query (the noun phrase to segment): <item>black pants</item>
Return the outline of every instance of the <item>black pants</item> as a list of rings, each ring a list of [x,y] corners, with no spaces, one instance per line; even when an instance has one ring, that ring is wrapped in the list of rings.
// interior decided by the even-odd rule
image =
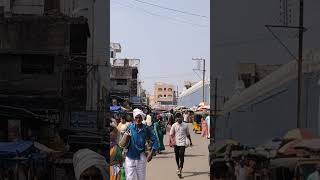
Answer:
[[[176,161],[178,168],[181,168],[182,170],[184,162],[185,150],[185,146],[174,146],[174,149]]]

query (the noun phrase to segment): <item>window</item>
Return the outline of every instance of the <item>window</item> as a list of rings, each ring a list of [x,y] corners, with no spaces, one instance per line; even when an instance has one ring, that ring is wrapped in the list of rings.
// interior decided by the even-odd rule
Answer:
[[[52,74],[54,71],[54,56],[42,55],[23,55],[21,61],[21,73],[26,74]]]
[[[168,88],[168,92],[169,90],[171,93],[172,89],[173,88]]]
[[[117,85],[127,85],[127,80],[125,79],[117,79],[116,81]]]
[[[166,91],[166,88],[164,88],[164,91]]]
[[[162,88],[158,88],[158,91],[162,91]]]
[[[166,97],[166,95],[163,96]]]
[[[132,69],[132,79],[137,79],[138,75],[138,69]]]
[[[172,95],[168,95],[168,98],[172,98]]]
[[[158,98],[162,98],[162,97],[161,93],[159,96],[158,94]]]
[[[114,55],[114,51],[111,51],[110,54],[110,58],[115,58]]]

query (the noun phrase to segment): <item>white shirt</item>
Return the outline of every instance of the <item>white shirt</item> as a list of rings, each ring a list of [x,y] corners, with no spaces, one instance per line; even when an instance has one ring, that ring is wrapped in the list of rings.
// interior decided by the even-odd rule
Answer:
[[[149,114],[148,116],[147,114],[146,121],[147,126],[151,126],[152,124],[152,118]]]
[[[175,139],[177,147],[178,146],[187,146],[186,139],[189,134],[190,136],[189,129],[189,128],[187,124],[183,122],[180,124],[177,122],[173,124],[170,131],[170,136],[175,135]]]
[[[188,115],[186,114],[184,114],[184,122],[188,122]]]
[[[236,168],[236,179],[239,180],[245,180],[246,178],[246,171],[245,167],[241,167],[239,166],[237,167]]]
[[[308,180],[320,180],[320,177],[319,172],[315,171],[315,172],[309,175],[307,179]]]

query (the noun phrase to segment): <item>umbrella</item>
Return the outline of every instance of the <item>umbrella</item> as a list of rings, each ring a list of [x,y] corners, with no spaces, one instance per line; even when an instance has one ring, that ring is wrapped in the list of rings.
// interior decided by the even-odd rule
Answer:
[[[320,151],[320,139],[306,139],[308,140],[303,140],[298,143],[294,145],[294,148],[299,149],[297,148],[301,149],[299,148],[303,149],[301,148],[305,149],[308,149],[312,151]]]
[[[291,141],[285,144],[279,148],[278,153],[282,154],[283,155],[289,156],[294,155],[304,155],[305,153],[305,151],[300,149],[295,149],[295,145],[296,145],[300,142],[302,141],[300,139],[296,139],[296,140]]]
[[[263,144],[257,147],[256,149],[267,150],[273,150],[278,149],[281,145],[282,141],[277,139],[273,139],[271,140],[270,140]]]
[[[227,146],[229,145],[234,146],[238,146],[239,144],[240,143],[232,139],[226,139],[224,140],[218,141],[214,143],[213,147],[214,147],[216,153],[224,153],[226,149]]]
[[[295,129],[288,131],[284,137],[284,139],[288,140],[303,139],[311,139],[315,137],[314,135],[305,129]]]

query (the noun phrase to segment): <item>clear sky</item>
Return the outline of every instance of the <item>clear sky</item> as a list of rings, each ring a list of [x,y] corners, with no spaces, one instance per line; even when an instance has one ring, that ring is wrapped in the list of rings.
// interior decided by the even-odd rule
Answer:
[[[140,69],[141,67],[140,77],[143,86],[149,93],[153,94],[153,86],[156,81],[164,82],[179,86],[179,91],[182,90],[184,81],[189,80],[197,81],[202,80],[195,73],[193,69],[197,67],[192,58],[196,58],[201,57],[206,59],[206,68],[207,70],[206,77],[209,78],[210,56],[210,0],[140,0],[120,0],[110,0],[111,6],[111,20],[110,18],[111,33],[110,38],[112,42],[120,43],[122,47],[122,53],[117,57],[126,58],[136,58],[141,59]],[[174,9],[169,10],[143,3],[144,2],[150,3],[164,7]],[[188,13],[182,13],[174,11],[175,10],[184,11]],[[197,73],[201,76],[201,72]],[[200,15],[205,17],[195,16]]]

